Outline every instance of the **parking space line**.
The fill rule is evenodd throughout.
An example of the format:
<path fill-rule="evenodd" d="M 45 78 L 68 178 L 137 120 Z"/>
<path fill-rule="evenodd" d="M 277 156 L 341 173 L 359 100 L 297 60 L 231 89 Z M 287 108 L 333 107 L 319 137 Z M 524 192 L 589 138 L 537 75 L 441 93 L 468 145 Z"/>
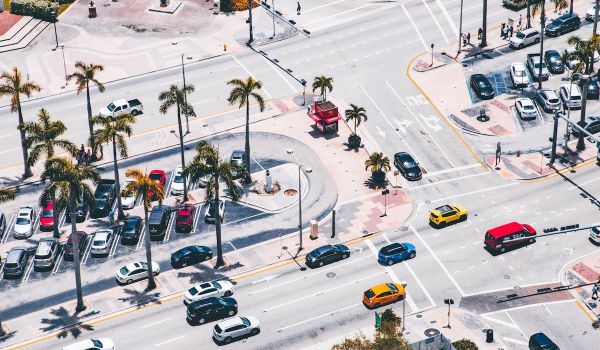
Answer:
<path fill-rule="evenodd" d="M 23 276 L 22 277 L 21 283 L 26 283 L 30 276 L 33 269 L 34 261 L 33 256 L 32 258 L 27 261 L 29 261 L 28 266 Z"/>
<path fill-rule="evenodd" d="M 173 224 L 175 220 L 176 213 L 171 213 L 170 215 L 169 224 L 167 225 L 166 232 L 165 236 L 163 240 L 164 242 L 168 242 L 172 231 L 174 230 L 173 225 Z"/>
<path fill-rule="evenodd" d="M 166 174 L 170 174 L 169 179 L 168 183 L 167 181 L 167 186 L 165 191 L 164 192 L 164 198 L 171 196 L 170 190 L 174 177 L 174 172 L 170 172 Z"/>
<path fill-rule="evenodd" d="M 7 243 L 8 237 L 11 234 L 17 214 L 13 214 L 9 223 L 9 224 L 6 229 L 3 238 L 2 236 L 2 240 L 0 243 L 1 244 Z"/>
<path fill-rule="evenodd" d="M 87 262 L 91 253 L 91 245 L 92 247 L 90 236 L 86 236 L 85 240 L 84 240 L 83 244 L 85 244 L 89 241 L 90 241 L 88 245 L 85 248 L 83 257 L 81 260 L 81 265 L 84 266 Z"/>
<path fill-rule="evenodd" d="M 257 217 L 262 215 L 266 215 L 269 213 L 263 212 L 256 214 L 243 218 L 238 219 L 230 222 L 224 222 L 222 225 L 222 226 L 234 224 L 242 221 Z"/>
<path fill-rule="evenodd" d="M 116 253 L 117 248 L 119 239 L 120 239 L 121 227 L 119 226 L 113 240 L 112 245 L 110 248 L 108 256 L 110 258 L 114 257 L 114 256 Z"/>
<path fill-rule="evenodd" d="M 191 233 L 195 233 L 197 229 L 198 224 L 200 219 L 199 218 L 202 211 L 202 207 L 203 203 L 200 203 L 196 205 L 196 212 L 194 218 L 193 227 Z"/>
<path fill-rule="evenodd" d="M 57 272 L 59 267 L 63 260 L 64 254 L 64 245 L 62 245 L 61 248 L 58 258 L 57 258 L 52 270 L 51 275 L 55 275 Z"/>
<path fill-rule="evenodd" d="M 440 31 L 443 37 L 447 44 L 449 43 L 449 41 L 444 30 L 442 28 L 436 17 L 433 13 L 430 8 L 425 1 L 426 0 L 422 0 L 422 2 L 428 12 L 436 25 Z M 440 5 L 439 2 L 438 5 Z"/>
<path fill-rule="evenodd" d="M 142 232 L 140 235 L 140 237 L 137 244 L 136 245 L 136 249 L 134 250 L 138 251 L 140 250 L 142 245 L 144 241 L 144 236 L 146 233 L 146 224 L 144 223 L 143 225 Z"/>

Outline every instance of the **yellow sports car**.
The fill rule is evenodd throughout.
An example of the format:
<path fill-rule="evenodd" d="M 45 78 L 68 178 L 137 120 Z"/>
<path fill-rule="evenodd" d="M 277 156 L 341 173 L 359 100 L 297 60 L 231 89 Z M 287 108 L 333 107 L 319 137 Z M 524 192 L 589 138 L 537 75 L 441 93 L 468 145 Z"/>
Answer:
<path fill-rule="evenodd" d="M 468 212 L 465 208 L 459 205 L 452 204 L 454 205 L 444 205 L 434 209 L 430 212 L 429 221 L 436 226 L 441 227 L 446 226 L 453 223 L 463 221 L 467 219 Z"/>

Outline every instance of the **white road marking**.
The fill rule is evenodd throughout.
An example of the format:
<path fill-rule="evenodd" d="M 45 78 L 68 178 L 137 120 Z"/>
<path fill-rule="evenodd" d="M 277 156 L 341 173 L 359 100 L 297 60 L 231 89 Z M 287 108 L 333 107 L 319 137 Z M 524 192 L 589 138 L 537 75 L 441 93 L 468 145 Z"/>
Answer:
<path fill-rule="evenodd" d="M 438 181 L 426 184 L 411 187 L 411 190 L 428 187 L 433 186 L 439 184 L 450 182 L 473 177 L 485 175 L 491 175 L 491 173 L 489 172 L 483 172 L 485 173 L 480 173 L 462 176 L 460 177 L 452 178 Z M 433 200 L 432 203 L 434 202 Z"/>
<path fill-rule="evenodd" d="M 297 94 L 298 92 L 297 90 L 290 82 L 282 73 L 281 70 L 272 63 L 265 57 L 262 55 L 260 55 L 266 62 L 287 85 L 292 91 L 293 94 Z"/>
<path fill-rule="evenodd" d="M 64 256 L 64 247 L 63 250 L 62 248 L 53 268 L 51 274 L 54 275 L 55 275 L 59 268 Z"/>
<path fill-rule="evenodd" d="M 277 275 L 268 275 L 264 277 L 255 281 L 250 282 L 253 284 L 255 284 L 263 282 L 268 282 L 273 279 L 279 276 Z"/>
<path fill-rule="evenodd" d="M 119 243 L 118 242 L 120 238 L 120 228 L 119 228 L 113 239 L 112 245 L 110 248 L 109 254 L 108 257 L 111 258 L 115 255 L 117 247 Z"/>
<path fill-rule="evenodd" d="M 256 78 L 241 61 L 239 61 L 237 57 L 234 55 L 230 55 L 231 58 L 236 61 L 237 64 L 250 76 L 257 80 Z M 272 98 L 271 94 L 267 91 L 264 85 L 263 85 L 262 89 L 268 99 L 272 99 Z"/>
<path fill-rule="evenodd" d="M 150 327 L 167 322 L 173 319 L 171 318 L 167 318 L 148 324 L 147 324 L 141 327 L 143 329 Z"/>
<path fill-rule="evenodd" d="M 478 163 L 474 163 L 476 164 L 464 165 L 466 166 L 455 167 L 438 171 L 432 172 L 426 173 L 428 174 L 423 174 L 423 178 L 429 177 L 433 176 L 447 173 L 466 169 L 475 168 L 479 168 L 482 166 Z M 495 204 L 495 202 L 489 201 L 493 204 Z"/>
<path fill-rule="evenodd" d="M 183 335 L 178 337 L 170 339 L 171 340 L 164 341 L 160 343 L 154 344 L 158 347 L 175 341 L 180 340 L 186 337 L 186 335 Z"/>
<path fill-rule="evenodd" d="M 429 51 L 430 49 L 425 42 L 420 32 L 412 18 L 409 13 L 406 9 L 403 3 L 401 6 L 406 15 L 411 23 L 417 34 L 425 50 L 425 51 Z"/>
<path fill-rule="evenodd" d="M 496 190 L 503 188 L 518 185 L 520 184 L 516 182 L 512 182 L 510 183 L 494 187 L 490 187 L 474 191 L 459 194 L 442 198 L 436 199 L 431 201 L 431 203 L 435 203 L 447 201 L 447 200 L 475 194 L 483 192 L 491 191 Z"/>
<path fill-rule="evenodd" d="M 22 278 L 22 283 L 26 283 L 29 277 L 30 276 L 33 269 L 34 261 L 33 261 L 34 259 L 32 258 L 28 266 L 28 267 L 25 272 Z"/>
<path fill-rule="evenodd" d="M 374 4 L 370 3 L 372 4 L 368 4 L 351 9 L 345 11 L 339 12 L 333 15 L 322 17 L 314 21 L 309 22 L 305 24 L 305 28 L 313 24 L 318 23 L 327 23 L 323 26 L 319 26 L 311 28 L 312 31 L 318 31 L 318 30 L 332 26 L 331 22 L 327 20 L 352 12 L 354 12 L 363 8 L 373 6 Z"/>
<path fill-rule="evenodd" d="M 541 306 L 543 304 L 550 305 L 568 303 L 573 303 L 577 301 L 574 297 L 573 299 L 561 300 L 551 302 L 539 303 L 530 304 L 521 306 L 517 306 L 515 307 L 502 310 L 479 314 L 482 316 L 498 314 L 499 313 L 506 313 L 510 311 L 520 310 L 535 307 Z"/>
<path fill-rule="evenodd" d="M 507 337 L 501 337 L 502 339 L 503 340 L 507 342 L 516 344 L 524 346 L 528 346 L 528 342 L 519 340 L 513 338 Z"/>
<path fill-rule="evenodd" d="M 176 220 L 176 212 L 174 212 L 170 214 L 170 217 L 169 222 L 167 226 L 165 236 L 163 240 L 164 242 L 168 242 L 172 231 L 174 230 L 173 227 L 174 223 Z"/>
<path fill-rule="evenodd" d="M 363 303 L 359 302 L 330 312 L 308 319 L 289 325 L 281 328 L 277 329 L 277 332 L 281 332 L 281 331 L 307 323 L 311 322 L 320 318 L 326 317 L 327 316 L 331 316 L 342 311 L 359 306 L 363 305 Z"/>
<path fill-rule="evenodd" d="M 598 177 L 596 178 L 591 180 L 578 184 L 578 186 L 573 186 L 568 189 L 569 191 L 575 189 L 577 189 L 582 188 L 580 187 L 596 181 L 600 180 L 600 177 Z"/>
<path fill-rule="evenodd" d="M 438 6 L 441 10 L 444 16 L 448 22 L 451 28 L 455 35 L 455 37 L 458 37 L 459 35 L 458 31 L 456 26 L 445 7 L 441 1 L 440 0 L 436 0 L 436 2 Z"/>
<path fill-rule="evenodd" d="M 488 315 L 484 315 L 481 317 L 487 320 L 504 326 L 510 328 L 519 330 L 518 329 L 518 327 L 513 323 L 511 323 L 494 318 Z"/>
<path fill-rule="evenodd" d="M 142 227 L 142 231 L 139 238 L 138 242 L 136 246 L 136 251 L 140 250 L 142 246 L 144 243 L 144 236 L 146 233 L 146 227 L 145 222 Z"/>
<path fill-rule="evenodd" d="M 301 12 L 305 14 L 319 9 L 333 5 L 342 2 L 346 0 L 338 0 L 333 2 L 332 2 L 322 5 L 304 10 Z"/>
<path fill-rule="evenodd" d="M 527 342 L 528 338 L 517 324 L 512 318 L 507 311 L 504 311 L 504 312 L 509 319 L 517 328 L 516 328 L 524 339 L 525 339 Z"/>
<path fill-rule="evenodd" d="M 3 244 L 7 242 L 8 238 L 8 236 L 12 234 L 13 230 L 13 228 L 17 214 L 13 214 L 9 223 L 5 230 L 4 235 L 1 240 L 0 244 Z"/>
<path fill-rule="evenodd" d="M 553 315 L 552 313 L 545 304 L 542 304 L 542 306 L 552 317 Z"/>
<path fill-rule="evenodd" d="M 205 99 L 207 100 L 202 100 L 194 102 L 190 102 L 191 105 L 194 106 L 200 104 L 206 103 L 212 101 L 209 99 Z"/>
<path fill-rule="evenodd" d="M 436 17 L 433 13 L 430 8 L 425 1 L 426 0 L 422 0 L 422 2 L 429 13 L 434 22 L 440 31 L 446 43 L 449 43 L 449 41 L 444 31 L 441 26 Z"/>
<path fill-rule="evenodd" d="M 196 212 L 194 216 L 193 228 L 192 229 L 191 233 L 195 233 L 200 219 L 199 218 L 201 213 L 202 203 L 200 203 L 196 205 Z"/>

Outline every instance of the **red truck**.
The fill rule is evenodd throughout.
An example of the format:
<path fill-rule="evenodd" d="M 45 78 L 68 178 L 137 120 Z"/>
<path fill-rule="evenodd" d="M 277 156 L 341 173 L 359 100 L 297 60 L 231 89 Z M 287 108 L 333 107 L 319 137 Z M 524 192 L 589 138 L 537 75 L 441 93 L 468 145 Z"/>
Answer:
<path fill-rule="evenodd" d="M 190 232 L 192 231 L 195 213 L 196 208 L 193 204 L 189 203 L 184 203 L 183 205 L 179 206 L 177 210 L 176 225 L 176 232 Z"/>
<path fill-rule="evenodd" d="M 338 132 L 338 122 L 341 118 L 339 114 L 338 107 L 330 101 L 316 101 L 308 108 L 308 116 L 315 122 L 315 126 L 323 133 L 330 132 Z"/>

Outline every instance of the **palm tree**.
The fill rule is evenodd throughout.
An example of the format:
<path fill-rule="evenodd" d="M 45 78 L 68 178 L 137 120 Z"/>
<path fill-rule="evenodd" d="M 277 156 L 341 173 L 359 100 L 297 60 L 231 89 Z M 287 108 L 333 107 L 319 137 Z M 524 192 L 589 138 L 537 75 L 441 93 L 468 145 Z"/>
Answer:
<path fill-rule="evenodd" d="M 15 66 L 10 73 L 5 71 L 0 75 L 1 84 L 0 85 L 0 96 L 9 96 L 11 99 L 11 112 L 18 112 L 19 127 L 24 123 L 21 105 L 20 95 L 22 94 L 29 97 L 35 92 L 41 91 L 40 85 L 33 81 L 24 82 L 21 73 Z M 32 176 L 31 166 L 28 160 L 28 149 L 25 143 L 25 132 L 20 129 L 20 135 L 24 165 L 24 172 L 23 177 L 27 178 Z"/>
<path fill-rule="evenodd" d="M 546 0 L 538 0 L 531 3 L 531 11 L 534 17 L 538 13 L 540 13 L 540 19 L 541 29 L 540 34 L 541 38 L 540 43 L 540 60 L 542 60 L 544 55 L 543 45 L 544 43 L 544 37 L 546 17 L 545 8 L 545 4 Z M 567 0 L 551 0 L 551 3 L 555 5 L 555 9 L 559 11 L 568 7 Z M 541 64 L 539 65 L 538 80 L 538 89 L 542 89 L 542 71 L 543 65 Z"/>
<path fill-rule="evenodd" d="M 391 170 L 390 161 L 388 157 L 381 152 L 373 152 L 370 156 L 365 162 L 365 170 L 370 169 L 372 174 L 373 181 L 376 183 L 382 183 L 385 179 L 385 173 Z"/>
<path fill-rule="evenodd" d="M 345 118 L 346 122 L 353 121 L 354 125 L 354 132 L 353 132 L 356 136 L 356 131 L 358 126 L 360 125 L 362 121 L 367 121 L 367 117 L 365 109 L 363 107 L 359 107 L 354 104 L 350 104 L 350 108 L 345 110 Z"/>
<path fill-rule="evenodd" d="M 333 88 L 332 84 L 333 82 L 333 77 L 317 76 L 314 79 L 312 86 L 312 91 L 315 92 L 316 90 L 320 90 L 320 94 L 322 97 L 322 101 L 326 101 L 326 97 L 327 91 L 331 92 Z"/>
<path fill-rule="evenodd" d="M 567 55 L 570 60 L 577 60 L 578 64 L 573 68 L 573 74 L 578 73 L 589 75 L 592 71 L 593 67 L 593 60 L 594 54 L 599 52 L 600 48 L 600 36 L 594 33 L 588 40 L 583 40 L 579 37 L 573 36 L 568 39 L 568 44 L 573 45 L 576 49 Z M 589 77 L 583 80 L 582 103 L 580 114 L 580 125 L 583 125 L 585 118 L 587 101 L 588 87 L 587 80 Z M 577 150 L 583 150 L 585 147 L 585 133 L 579 133 L 578 142 L 576 146 Z"/>
<path fill-rule="evenodd" d="M 76 207 L 83 203 L 91 210 L 94 205 L 94 194 L 92 189 L 88 183 L 90 181 L 97 184 L 100 180 L 100 176 L 96 170 L 88 166 L 76 165 L 71 160 L 64 158 L 58 157 L 47 160 L 45 164 L 45 169 L 41 175 L 42 181 L 49 180 L 50 184 L 45 188 L 40 197 L 40 202 L 49 198 L 56 198 L 55 203 L 54 210 L 60 210 L 68 205 L 72 209 L 70 210 L 71 220 L 71 234 L 72 238 L 76 285 L 77 303 L 76 310 L 79 312 L 85 310 L 85 306 L 83 302 L 83 294 L 81 284 L 80 259 L 79 252 L 79 238 L 77 234 L 76 219 Z"/>
<path fill-rule="evenodd" d="M 234 181 L 234 173 L 238 173 L 243 171 L 242 167 L 236 164 L 221 159 L 218 149 L 206 141 L 201 141 L 196 148 L 196 154 L 192 160 L 185 169 L 184 176 L 189 178 L 191 183 L 199 183 L 203 177 L 207 184 L 205 188 L 205 204 L 210 206 L 210 200 L 214 201 L 217 248 L 217 267 L 224 265 L 221 240 L 221 219 L 219 210 L 220 196 L 220 181 L 224 183 L 225 191 L 227 191 L 232 202 L 237 203 L 240 197 L 240 192 Z M 208 177 L 207 181 L 204 177 Z"/>
<path fill-rule="evenodd" d="M 90 145 L 93 151 L 93 156 L 95 159 L 96 153 L 96 147 L 94 141 L 93 132 L 92 111 L 90 95 L 90 83 L 94 84 L 98 87 L 98 91 L 102 94 L 105 90 L 104 85 L 96 78 L 96 74 L 104 70 L 104 66 L 93 64 L 94 63 L 86 64 L 82 61 L 78 61 L 74 64 L 77 71 L 67 76 L 67 82 L 74 78 L 78 95 L 85 89 L 86 90 L 87 106 L 88 122 L 90 137 Z"/>
<path fill-rule="evenodd" d="M 0 203 L 4 203 L 15 199 L 16 197 L 16 190 L 12 188 L 0 188 Z"/>
<path fill-rule="evenodd" d="M 148 222 L 148 214 L 152 203 L 152 199 L 149 193 L 151 193 L 155 195 L 161 205 L 164 197 L 163 187 L 157 182 L 153 180 L 140 169 L 128 169 L 126 172 L 126 177 L 134 179 L 134 181 L 128 183 L 121 193 L 122 196 L 130 196 L 141 197 L 144 210 L 144 232 L 147 232 L 144 236 L 147 263 L 148 267 L 148 284 L 147 289 L 150 290 L 155 288 L 156 284 L 154 279 L 155 275 L 152 268 L 151 244 L 150 240 Z"/>
<path fill-rule="evenodd" d="M 240 79 L 234 79 L 227 82 L 227 85 L 232 85 L 233 87 L 228 98 L 228 102 L 232 105 L 238 102 L 238 108 L 242 108 L 245 104 L 246 112 L 245 146 L 244 163 L 245 170 L 244 174 L 246 183 L 251 183 L 250 160 L 250 123 L 249 119 L 250 115 L 250 99 L 253 98 L 258 104 L 260 112 L 263 112 L 265 108 L 265 102 L 263 98 L 256 90 L 260 90 L 262 87 L 262 82 L 256 80 L 250 75 L 245 81 Z"/>
<path fill-rule="evenodd" d="M 186 95 L 196 90 L 192 84 L 187 84 L 181 89 L 176 85 L 171 85 L 169 90 L 164 91 L 159 94 L 159 101 L 162 102 L 159 109 L 161 114 L 166 114 L 169 108 L 176 104 L 177 108 L 177 113 L 180 145 L 181 163 L 182 170 L 185 166 L 183 138 L 181 119 L 181 114 L 188 115 L 195 115 L 192 105 L 187 103 Z M 186 178 L 183 179 L 184 191 L 183 201 L 186 202 L 188 198 Z"/>
<path fill-rule="evenodd" d="M 99 144 L 103 143 L 107 144 L 112 142 L 113 150 L 113 155 L 114 175 L 116 183 L 116 188 L 121 189 L 120 184 L 117 160 L 117 150 L 119 150 L 121 158 L 127 158 L 128 152 L 125 136 L 130 137 L 133 131 L 132 126 L 136 121 L 136 117 L 130 114 L 125 114 L 116 117 L 99 115 L 93 117 L 92 120 L 93 125 L 100 126 L 100 128 L 94 131 L 93 138 Z M 118 216 L 119 220 L 125 219 L 125 215 L 122 207 L 121 196 L 117 196 Z"/>

